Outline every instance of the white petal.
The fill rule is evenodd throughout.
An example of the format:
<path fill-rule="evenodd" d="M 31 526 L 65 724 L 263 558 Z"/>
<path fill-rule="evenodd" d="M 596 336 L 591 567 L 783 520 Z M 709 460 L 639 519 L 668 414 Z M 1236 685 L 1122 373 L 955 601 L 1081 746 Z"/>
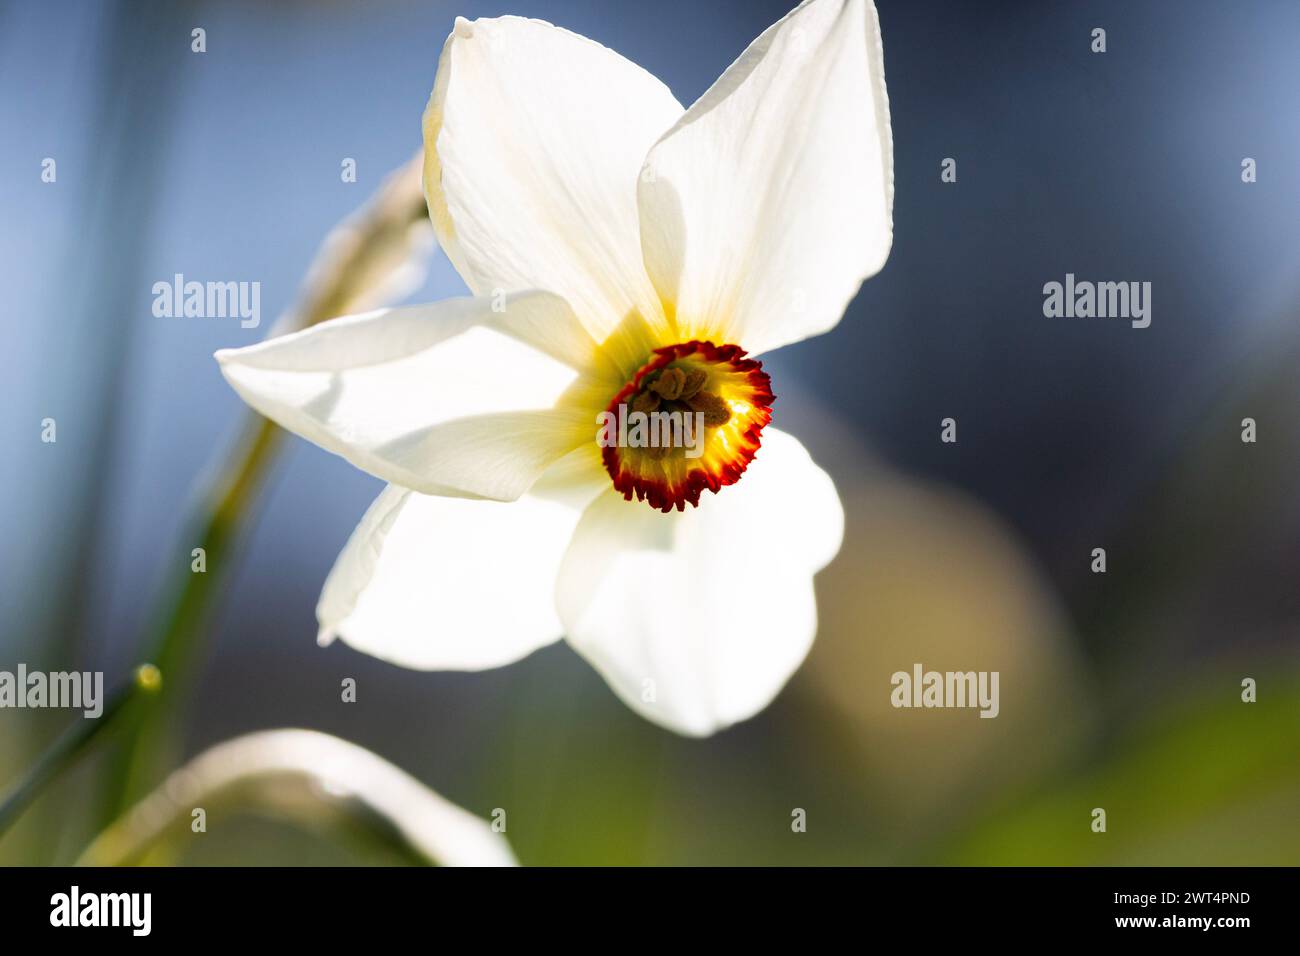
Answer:
<path fill-rule="evenodd" d="M 425 117 L 425 188 L 437 236 L 472 291 L 485 294 L 494 289 L 544 288 L 563 295 L 598 341 L 633 311 L 662 326 L 662 312 L 645 272 L 640 250 L 636 184 L 647 149 L 683 112 L 668 88 L 642 69 L 595 42 L 540 21 L 507 17 L 470 22 L 459 19 L 443 50 L 434 89 Z"/>
<path fill-rule="evenodd" d="M 216 357 L 227 380 L 252 407 L 281 425 L 381 478 L 427 493 L 512 500 L 522 494 L 546 468 L 593 435 L 593 418 L 584 405 L 561 400 L 580 391 L 574 367 L 593 346 L 562 298 L 533 291 L 495 302 L 490 298 L 466 298 L 345 317 L 243 349 L 220 351 Z"/>
<path fill-rule="evenodd" d="M 830 477 L 814 464 L 797 440 L 768 427 L 759 454 L 738 483 L 702 499 L 699 508 L 665 516 L 640 502 L 626 502 L 612 489 L 595 500 L 582 517 L 560 571 L 556 598 L 568 641 L 600 671 L 620 698 L 649 719 L 684 734 L 705 735 L 751 716 L 769 704 L 804 658 L 816 632 L 816 612 L 812 576 L 835 556 L 843 534 L 843 512 Z"/>
<path fill-rule="evenodd" d="M 892 241 L 893 160 L 877 13 L 869 0 L 808 0 L 762 34 L 649 153 L 639 188 L 646 267 L 666 305 L 671 303 L 684 338 L 707 338 L 736 343 L 755 354 L 826 331 L 835 325 L 863 280 L 883 267 Z"/>
<path fill-rule="evenodd" d="M 580 446 L 550 467 L 530 489 L 530 495 L 564 503 L 581 512 L 600 494 L 611 487 L 611 479 L 602 459 L 599 445 L 595 441 Z"/>
<path fill-rule="evenodd" d="M 563 504 L 528 496 L 511 503 L 425 496 L 390 485 L 375 501 L 353 534 L 328 577 L 317 608 L 321 644 L 338 636 L 355 649 L 402 666 L 420 669 L 476 670 L 508 664 L 559 638 L 561 629 L 554 605 L 554 581 L 580 512 Z"/>

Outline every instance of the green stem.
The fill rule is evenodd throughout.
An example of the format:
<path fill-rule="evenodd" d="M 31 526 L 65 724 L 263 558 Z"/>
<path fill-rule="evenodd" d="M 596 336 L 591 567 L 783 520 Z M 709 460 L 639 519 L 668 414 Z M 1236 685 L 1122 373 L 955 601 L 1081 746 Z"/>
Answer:
<path fill-rule="evenodd" d="M 194 665 L 199 654 L 203 630 L 221 583 L 233 563 L 235 546 L 285 435 L 276 425 L 251 411 L 244 420 L 239 445 L 226 459 L 213 485 L 197 506 L 157 613 L 147 652 L 168 675 L 168 691 L 132 714 L 123 735 L 125 751 L 113 763 L 97 830 L 103 828 L 152 787 L 172 762 L 173 728 L 179 724 L 178 713 L 192 693 Z M 414 228 L 427 226 L 427 211 L 420 183 L 421 155 L 389 177 L 368 205 L 326 238 L 308 277 L 300 304 L 285 321 L 277 325 L 276 332 L 294 331 L 362 307 L 373 307 L 375 292 L 410 262 Z M 206 572 L 191 572 L 190 555 L 195 547 L 204 548 Z"/>
<path fill-rule="evenodd" d="M 72 765 L 78 756 L 124 712 L 128 703 L 139 698 L 154 695 L 161 685 L 160 671 L 152 665 L 141 665 L 129 681 L 113 693 L 102 714 L 97 719 L 83 719 L 64 732 L 44 753 L 21 781 L 0 802 L 0 837 L 16 821 L 39 792 L 63 770 Z"/>
<path fill-rule="evenodd" d="M 169 676 L 169 691 L 135 711 L 128 722 L 126 751 L 113 768 L 108 819 L 116 816 L 151 786 L 171 759 L 169 719 L 183 703 L 198 649 L 192 636 L 199 634 L 207 619 L 214 595 L 223 580 L 239 533 L 285 434 L 269 420 L 250 414 L 243 424 L 242 435 L 228 467 L 205 500 L 185 541 L 204 550 L 207 572 L 197 573 L 190 571 L 190 549 L 186 549 L 169 588 L 170 602 L 163 614 L 161 627 L 154 633 L 148 653 Z"/>

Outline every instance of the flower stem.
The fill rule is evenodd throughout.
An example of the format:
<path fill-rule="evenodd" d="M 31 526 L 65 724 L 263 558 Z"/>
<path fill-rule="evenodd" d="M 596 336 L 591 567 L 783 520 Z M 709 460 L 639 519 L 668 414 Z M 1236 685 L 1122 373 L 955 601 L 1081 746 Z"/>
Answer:
<path fill-rule="evenodd" d="M 161 624 L 152 636 L 149 654 L 169 676 L 169 691 L 135 712 L 127 723 L 125 751 L 112 770 L 108 819 L 116 816 L 149 786 L 171 757 L 168 714 L 173 714 L 187 696 L 172 684 L 190 685 L 197 644 L 213 598 L 222 580 L 249 506 L 254 501 L 285 434 L 271 422 L 258 416 L 248 415 L 229 468 L 218 479 L 194 517 L 186 541 L 204 550 L 208 572 L 192 573 L 188 560 L 180 561 L 167 592 L 169 603 L 162 609 Z"/>
<path fill-rule="evenodd" d="M 114 761 L 97 829 L 101 829 L 155 785 L 171 762 L 171 744 L 176 713 L 191 695 L 195 660 L 214 597 L 234 561 L 235 545 L 286 434 L 270 421 L 250 411 L 244 420 L 237 445 L 196 507 L 162 600 L 157 609 L 148 652 L 168 674 L 168 691 L 134 712 L 123 735 L 125 751 Z M 362 210 L 327 235 L 306 279 L 299 304 L 277 324 L 272 334 L 291 332 L 358 309 L 376 307 L 392 297 L 392 287 L 412 268 L 423 243 L 419 231 L 431 232 L 420 182 L 421 154 L 390 176 Z M 188 558 L 195 547 L 204 549 L 207 571 L 193 574 Z"/>
<path fill-rule="evenodd" d="M 95 719 L 83 718 L 68 729 L 48 748 L 26 775 L 0 802 L 0 837 L 13 824 L 45 785 L 51 781 L 64 769 L 72 764 L 94 739 L 113 723 L 131 701 L 156 694 L 161 686 L 161 674 L 157 667 L 147 664 L 136 669 L 130 680 L 113 693 L 100 716 Z"/>

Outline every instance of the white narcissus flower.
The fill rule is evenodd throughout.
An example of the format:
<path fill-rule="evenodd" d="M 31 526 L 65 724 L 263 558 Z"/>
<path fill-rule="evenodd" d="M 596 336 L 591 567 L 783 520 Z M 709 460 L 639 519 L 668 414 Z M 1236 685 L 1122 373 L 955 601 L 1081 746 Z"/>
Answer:
<path fill-rule="evenodd" d="M 638 713 L 681 733 L 703 736 L 759 712 L 807 656 L 817 626 L 812 577 L 839 551 L 844 516 L 833 484 L 796 439 L 770 426 L 771 383 L 754 356 L 834 327 L 863 280 L 883 267 L 892 238 L 892 148 L 877 15 L 868 0 L 810 0 L 764 32 L 688 111 L 654 76 L 590 40 L 539 21 L 510 17 L 457 23 L 444 47 L 425 121 L 425 191 L 439 241 L 475 296 L 341 318 L 255 346 L 217 353 L 224 376 L 249 404 L 278 423 L 391 483 L 362 519 L 327 580 L 318 608 L 321 635 L 406 667 L 473 670 L 507 664 L 563 636 Z M 704 453 L 598 445 L 597 415 L 620 405 L 706 413 Z"/>

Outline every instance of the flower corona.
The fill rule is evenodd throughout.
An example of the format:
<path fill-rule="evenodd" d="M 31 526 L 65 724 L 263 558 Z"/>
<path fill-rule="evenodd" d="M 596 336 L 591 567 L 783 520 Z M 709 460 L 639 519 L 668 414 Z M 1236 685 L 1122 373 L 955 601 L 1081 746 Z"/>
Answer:
<path fill-rule="evenodd" d="M 653 357 L 617 392 L 601 417 L 602 462 L 614 485 L 627 501 L 634 498 L 664 512 L 698 505 L 703 490 L 715 492 L 738 481 L 759 450 L 762 430 L 769 423 L 774 399 L 769 379 L 758 360 L 747 358 L 740 346 L 693 341 L 656 349 Z M 682 421 L 682 428 L 667 441 L 636 441 L 636 435 L 627 436 L 627 424 L 637 414 L 644 417 L 633 424 Z M 659 429 L 651 429 L 649 438 L 657 438 Z M 611 430 L 617 424 L 617 441 Z"/>

